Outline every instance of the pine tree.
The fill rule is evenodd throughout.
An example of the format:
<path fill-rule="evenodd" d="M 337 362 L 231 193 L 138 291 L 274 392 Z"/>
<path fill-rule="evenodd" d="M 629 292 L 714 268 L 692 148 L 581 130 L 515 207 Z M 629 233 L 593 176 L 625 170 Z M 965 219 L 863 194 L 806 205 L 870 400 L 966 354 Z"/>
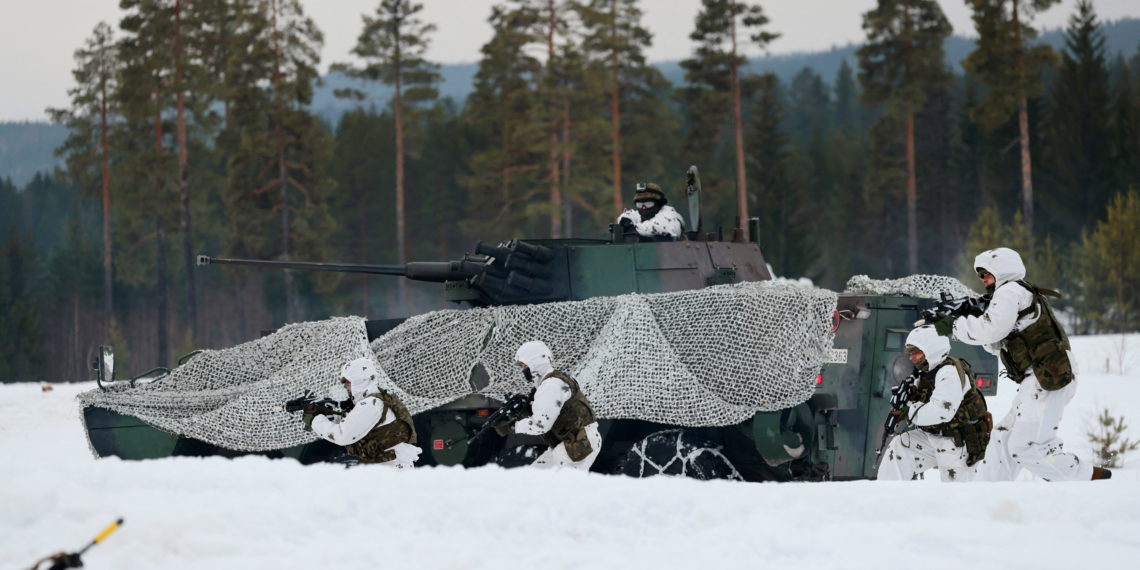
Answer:
<path fill-rule="evenodd" d="M 196 253 L 193 246 L 190 146 L 197 146 L 200 151 L 204 145 L 191 140 L 191 127 L 189 113 L 193 114 L 198 127 L 204 129 L 211 128 L 213 123 L 210 107 L 213 95 L 217 90 L 205 64 L 213 46 L 208 28 L 211 18 L 209 2 L 201 4 L 187 0 L 175 0 L 173 8 L 173 69 L 170 88 L 174 92 L 175 142 L 177 149 L 177 180 L 179 200 L 179 221 L 185 290 L 185 310 L 191 342 L 199 338 L 199 327 L 196 279 Z M 200 182 L 207 182 L 203 175 Z"/>
<path fill-rule="evenodd" d="M 1036 31 L 1029 23 L 1034 15 L 1056 4 L 1061 0 L 968 0 L 973 13 L 973 19 L 978 36 L 977 47 L 963 62 L 964 69 L 982 80 L 990 88 L 971 116 L 991 132 L 1007 122 L 1016 114 L 1018 126 L 1021 168 L 1021 208 L 1031 234 L 1034 228 L 1034 204 L 1029 123 L 1029 99 L 1036 96 L 1042 89 L 1041 70 L 1052 62 L 1054 57 L 1049 46 L 1031 44 L 1036 37 Z"/>
<path fill-rule="evenodd" d="M 627 92 L 646 86 L 648 68 L 643 51 L 652 44 L 652 34 L 641 25 L 641 12 L 638 0 L 591 0 L 577 8 L 586 30 L 583 46 L 585 52 L 598 60 L 608 71 L 609 77 L 610 161 L 614 211 L 621 211 L 623 206 L 622 187 L 622 127 L 623 107 L 629 104 L 630 96 Z"/>
<path fill-rule="evenodd" d="M 1042 214 L 1064 241 L 1075 239 L 1083 228 L 1091 226 L 1103 210 L 1114 191 L 1109 154 L 1110 134 L 1109 130 L 1110 90 L 1103 34 L 1090 1 L 1080 0 L 1065 32 L 1066 46 L 1058 73 L 1053 83 L 1049 105 L 1048 121 L 1045 126 L 1048 137 L 1046 152 L 1048 169 L 1056 183 L 1051 196 L 1054 206 Z"/>
<path fill-rule="evenodd" d="M 693 157 L 708 157 L 725 124 L 729 124 L 734 137 L 736 184 L 736 210 L 746 240 L 749 215 L 743 140 L 742 94 L 741 69 L 747 62 L 741 43 L 745 43 L 742 36 L 751 32 L 747 37 L 750 43 L 762 49 L 780 36 L 763 28 L 770 22 L 760 6 L 732 0 L 702 0 L 702 7 L 696 19 L 694 32 L 689 36 L 697 45 L 694 56 L 681 62 L 687 86 L 678 92 L 678 98 L 686 107 L 686 116 L 690 131 L 685 143 L 685 150 Z"/>
<path fill-rule="evenodd" d="M 103 332 L 106 336 L 114 315 L 113 296 L 113 251 L 111 237 L 111 197 L 110 132 L 117 113 L 114 95 L 117 90 L 121 68 L 112 28 L 104 22 L 99 22 L 84 48 L 75 51 L 77 66 L 72 73 L 77 86 L 69 90 L 72 107 L 65 109 L 48 109 L 52 120 L 68 129 L 68 137 L 55 153 L 65 158 L 67 176 L 75 185 L 86 193 L 100 195 L 102 203 Z"/>
<path fill-rule="evenodd" d="M 406 229 L 405 164 L 407 152 L 405 146 L 405 126 L 417 106 L 434 100 L 439 96 L 434 84 L 440 81 L 437 65 L 426 60 L 424 56 L 430 44 L 429 36 L 435 29 L 435 25 L 423 23 L 417 16 L 424 6 L 409 0 L 381 0 L 374 16 L 364 16 L 364 27 L 352 52 L 364 62 L 362 68 L 340 63 L 333 67 L 351 77 L 368 81 L 377 81 L 393 87 L 394 93 L 390 103 L 394 114 L 396 151 L 395 156 L 396 263 L 407 263 Z M 401 298 L 406 303 L 404 281 L 400 281 Z M 352 95 L 359 99 L 364 95 L 356 90 Z"/>
<path fill-rule="evenodd" d="M 860 62 L 860 80 L 867 103 L 885 105 L 887 114 L 900 119 L 905 129 L 907 231 L 908 239 L 908 269 L 912 274 L 918 272 L 917 191 L 914 131 L 914 115 L 925 104 L 927 88 L 946 82 L 947 78 L 942 45 L 953 30 L 937 3 L 932 0 L 879 0 L 876 8 L 864 14 L 863 26 L 869 41 L 857 51 Z"/>

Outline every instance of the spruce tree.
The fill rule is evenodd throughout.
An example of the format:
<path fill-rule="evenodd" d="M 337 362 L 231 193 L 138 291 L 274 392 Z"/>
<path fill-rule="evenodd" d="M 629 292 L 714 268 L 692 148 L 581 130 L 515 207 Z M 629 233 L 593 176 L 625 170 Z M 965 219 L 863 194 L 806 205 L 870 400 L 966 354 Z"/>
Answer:
<path fill-rule="evenodd" d="M 1075 257 L 1079 263 L 1077 274 L 1080 283 L 1078 309 L 1088 313 L 1097 332 L 1126 332 L 1140 329 L 1140 257 L 1134 253 L 1140 249 L 1140 191 L 1132 190 L 1116 194 L 1109 203 L 1103 220 L 1098 221 L 1092 231 L 1083 235 Z"/>
<path fill-rule="evenodd" d="M 1109 153 L 1110 135 L 1109 129 L 1110 95 L 1109 77 L 1104 44 L 1105 40 L 1091 3 L 1086 0 L 1079 0 L 1065 34 L 1066 47 L 1050 94 L 1046 127 L 1049 142 L 1046 150 L 1048 169 L 1055 181 L 1052 198 L 1053 208 L 1043 213 L 1057 233 L 1065 241 L 1076 239 L 1082 229 L 1091 226 L 1099 216 L 1114 191 Z"/>
<path fill-rule="evenodd" d="M 1111 131 L 1109 149 L 1112 160 L 1114 189 L 1121 190 L 1140 187 L 1140 95 L 1133 75 L 1122 55 L 1118 55 L 1114 68 L 1111 108 L 1109 118 Z"/>
<path fill-rule="evenodd" d="M 472 131 L 475 151 L 470 158 L 470 175 L 460 181 L 470 194 L 469 218 L 462 226 L 468 233 L 482 236 L 486 240 L 508 237 L 527 227 L 537 230 L 531 205 L 536 199 L 541 179 L 538 175 L 543 157 L 536 149 L 546 133 L 532 128 L 531 116 L 535 103 L 534 87 L 541 65 L 523 49 L 531 42 L 524 15 L 500 6 L 493 9 L 489 21 L 494 31 L 491 40 L 481 48 L 482 55 L 475 77 L 475 84 L 464 110 L 464 116 Z"/>
<path fill-rule="evenodd" d="M 807 221 L 810 214 L 805 201 L 806 195 L 791 171 L 792 162 L 790 138 L 784 130 L 782 95 L 779 79 L 770 73 L 759 77 L 748 133 L 748 164 L 750 168 L 753 205 L 759 219 L 759 235 L 754 237 L 761 245 L 768 261 L 778 275 L 790 277 L 804 276 L 813 260 L 813 242 Z"/>
<path fill-rule="evenodd" d="M 2 238 L 0 250 L 0 320 L 5 324 L 0 329 L 0 382 L 21 381 L 43 378 L 45 359 L 44 349 L 46 336 L 42 326 L 42 315 L 38 309 L 36 283 L 34 279 L 36 262 L 32 248 L 25 243 L 24 234 L 17 228 L 11 228 Z"/>
<path fill-rule="evenodd" d="M 113 297 L 113 251 L 111 237 L 111 164 L 110 133 L 117 114 L 117 103 L 114 96 L 118 86 L 121 67 L 112 27 L 101 21 L 84 47 L 75 52 L 76 66 L 72 73 L 76 86 L 69 90 L 71 106 L 65 109 L 48 109 L 52 120 L 68 129 L 68 136 L 55 155 L 64 157 L 68 179 L 84 193 L 100 195 L 102 206 L 102 285 L 103 335 L 107 334 L 114 314 Z"/>
<path fill-rule="evenodd" d="M 116 231 L 124 241 L 123 248 L 134 255 L 119 255 L 116 275 L 130 285 L 153 287 L 155 312 L 155 342 L 152 362 L 164 365 L 168 356 L 168 298 L 170 283 L 170 271 L 166 261 L 169 247 L 167 232 L 172 218 L 177 214 L 177 164 L 171 152 L 170 127 L 166 112 L 173 107 L 170 88 L 173 62 L 171 38 L 174 19 L 171 4 L 163 0 L 123 0 L 120 5 L 127 13 L 119 24 L 124 36 L 119 46 L 124 66 L 117 97 L 123 117 L 112 137 L 113 163 L 121 174 L 121 197 L 116 217 Z M 148 242 L 153 242 L 152 254 L 144 256 L 138 246 Z"/>
<path fill-rule="evenodd" d="M 978 38 L 975 50 L 962 62 L 965 69 L 982 80 L 989 87 L 984 98 L 971 115 L 990 132 L 1007 123 L 1016 115 L 1017 119 L 1021 169 L 1021 209 L 1031 233 L 1034 228 L 1034 198 L 1033 193 L 1028 101 L 1042 91 L 1041 70 L 1053 61 L 1054 56 L 1048 46 L 1031 44 L 1038 33 L 1029 23 L 1035 15 L 1058 3 L 1061 0 L 968 0 Z"/>
<path fill-rule="evenodd" d="M 945 82 L 948 75 L 944 64 L 943 43 L 953 30 L 937 3 L 932 0 L 878 0 L 877 7 L 864 14 L 863 26 L 869 41 L 857 51 L 860 62 L 860 81 L 864 94 L 864 100 L 873 105 L 884 105 L 886 116 L 879 121 L 901 122 L 904 130 L 906 169 L 906 199 L 908 250 L 908 272 L 918 273 L 917 191 L 915 151 L 914 115 L 925 103 L 927 89 Z M 880 187 L 875 191 L 889 191 L 888 187 Z"/>
<path fill-rule="evenodd" d="M 863 127 L 862 120 L 863 109 L 859 102 L 858 88 L 854 73 L 846 58 L 841 64 L 834 83 L 835 101 L 835 127 L 851 134 L 861 132 Z"/>

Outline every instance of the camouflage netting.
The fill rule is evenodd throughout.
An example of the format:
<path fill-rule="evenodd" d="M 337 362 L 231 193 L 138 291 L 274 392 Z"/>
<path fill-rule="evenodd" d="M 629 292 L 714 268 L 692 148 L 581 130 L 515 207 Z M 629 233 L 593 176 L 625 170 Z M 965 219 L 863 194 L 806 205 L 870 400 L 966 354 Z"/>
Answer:
<path fill-rule="evenodd" d="M 806 401 L 814 391 L 814 380 L 833 341 L 832 317 L 837 297 L 834 292 L 770 282 L 751 282 L 673 293 L 595 298 L 583 301 L 433 312 L 412 317 L 368 346 L 363 319 L 343 318 L 291 325 L 269 336 L 224 350 L 202 352 L 159 381 L 130 387 L 125 383 L 80 394 L 82 406 L 98 406 L 137 417 L 159 428 L 235 450 L 260 451 L 289 447 L 313 441 L 314 435 L 301 429 L 298 416 L 278 410 L 282 403 L 308 389 L 340 399 L 347 396 L 337 382 L 342 363 L 373 353 L 381 373 L 380 385 L 398 395 L 414 415 L 472 393 L 472 372 L 483 369 L 490 381 L 480 392 L 499 399 L 505 394 L 529 389 L 513 360 L 517 347 L 528 340 L 543 340 L 553 349 L 557 367 L 575 376 L 601 418 L 633 418 L 684 426 L 725 425 L 741 422 L 757 412 L 783 409 Z"/>
<path fill-rule="evenodd" d="M 952 298 L 975 297 L 980 295 L 955 278 L 937 275 L 913 275 L 902 278 L 890 280 L 874 280 L 865 275 L 858 275 L 850 278 L 846 285 L 846 292 L 867 295 L 899 295 L 933 299 L 939 299 L 941 292 L 945 291 L 950 293 Z"/>

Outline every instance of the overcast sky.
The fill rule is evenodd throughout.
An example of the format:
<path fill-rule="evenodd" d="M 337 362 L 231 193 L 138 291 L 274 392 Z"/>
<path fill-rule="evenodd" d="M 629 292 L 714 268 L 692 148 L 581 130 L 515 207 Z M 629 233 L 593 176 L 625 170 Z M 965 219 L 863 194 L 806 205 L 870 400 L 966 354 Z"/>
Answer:
<path fill-rule="evenodd" d="M 83 44 L 101 19 L 116 26 L 121 14 L 118 0 L 0 0 L 0 115 L 0 120 L 44 120 L 44 107 L 67 105 L 66 91 L 71 85 L 72 53 Z M 770 29 L 783 35 L 769 47 L 772 54 L 821 50 L 862 40 L 861 14 L 876 4 L 876 0 L 760 0 L 771 21 Z M 438 25 L 428 57 L 441 63 L 477 62 L 480 48 L 492 35 L 486 19 L 497 0 L 420 0 L 425 7 L 422 18 Z M 688 37 L 701 0 L 643 0 L 644 24 L 654 35 L 654 43 L 648 54 L 650 61 L 675 60 L 690 56 L 692 45 Z M 322 70 L 331 62 L 349 60 L 349 53 L 361 28 L 361 14 L 374 11 L 379 0 L 303 0 L 307 10 L 325 35 Z M 1129 16 L 1140 17 L 1140 0 L 1093 0 L 1101 21 Z M 965 0 L 944 0 L 941 4 L 957 33 L 973 35 Z M 1061 4 L 1038 17 L 1037 24 L 1049 28 L 1062 27 L 1077 0 L 1064 0 Z"/>

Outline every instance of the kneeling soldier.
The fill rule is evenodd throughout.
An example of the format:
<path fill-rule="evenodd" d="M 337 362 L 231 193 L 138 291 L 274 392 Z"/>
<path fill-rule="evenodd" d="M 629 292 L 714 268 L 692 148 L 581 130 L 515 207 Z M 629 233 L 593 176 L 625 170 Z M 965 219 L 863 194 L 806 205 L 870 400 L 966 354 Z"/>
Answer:
<path fill-rule="evenodd" d="M 342 416 L 330 415 L 317 415 L 311 419 L 311 431 L 330 442 L 346 447 L 348 453 L 359 458 L 360 463 L 379 463 L 401 468 L 412 468 L 421 451 L 416 445 L 416 435 L 413 421 L 407 409 L 396 396 L 379 388 L 376 369 L 370 358 L 360 358 L 343 365 L 341 381 L 351 395 L 353 405 L 350 411 Z"/>
<path fill-rule="evenodd" d="M 949 356 L 950 342 L 946 337 L 938 335 L 934 327 L 929 325 L 913 329 L 906 339 L 906 350 L 918 373 L 918 380 L 910 394 L 907 419 L 918 428 L 898 435 L 890 443 L 878 471 L 878 480 L 909 480 L 931 468 L 939 468 L 943 481 L 964 481 L 969 479 L 967 468 L 984 457 L 992 425 L 984 397 L 971 381 L 972 374 L 966 362 Z"/>
<path fill-rule="evenodd" d="M 532 414 L 516 421 L 513 426 L 514 432 L 522 434 L 539 435 L 551 447 L 538 457 L 531 465 L 541 467 L 571 466 L 577 469 L 588 470 L 598 455 L 601 447 L 601 438 L 594 412 L 575 379 L 564 372 L 554 369 L 551 350 L 541 340 L 524 343 L 517 351 L 516 360 L 527 380 L 533 382 L 535 386 L 530 395 Z M 498 431 L 505 432 L 508 425 Z"/>

